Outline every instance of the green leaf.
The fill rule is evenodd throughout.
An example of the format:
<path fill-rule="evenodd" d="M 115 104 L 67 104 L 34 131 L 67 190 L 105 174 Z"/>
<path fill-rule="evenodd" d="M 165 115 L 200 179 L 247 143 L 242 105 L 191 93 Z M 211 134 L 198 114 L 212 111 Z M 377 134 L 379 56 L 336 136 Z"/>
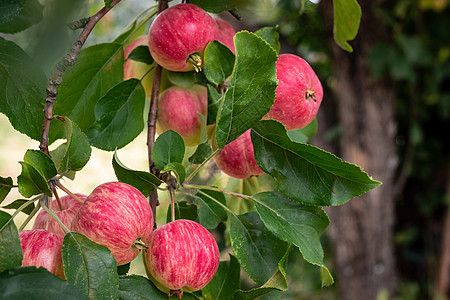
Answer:
<path fill-rule="evenodd" d="M 9 21 L 17 15 L 18 15 L 24 6 L 25 6 L 26 0 L 3 0 L 0 4 L 0 23 L 4 23 Z"/>
<path fill-rule="evenodd" d="M 2 208 L 7 209 L 17 209 L 27 202 L 29 201 L 24 199 L 23 199 L 19 199 L 7 205 L 2 207 Z M 31 203 L 23 209 L 22 212 L 28 215 L 30 215 L 34 209 L 35 207 L 33 203 Z"/>
<path fill-rule="evenodd" d="M 306 126 L 300 129 L 287 131 L 287 133 L 290 139 L 295 142 L 300 143 L 307 143 L 311 137 L 312 137 L 316 134 L 317 130 L 317 120 L 315 117 L 312 122 Z"/>
<path fill-rule="evenodd" d="M 225 81 L 232 73 L 234 65 L 235 56 L 231 50 L 227 47 L 221 43 L 217 41 L 213 41 L 208 44 L 205 50 L 204 55 L 204 73 L 206 77 L 209 81 L 217 86 Z"/>
<path fill-rule="evenodd" d="M 35 140 L 39 140 L 41 136 L 42 124 L 44 116 L 43 112 L 46 94 L 47 80 L 43 72 L 21 48 L 14 43 L 6 40 L 0 37 L 0 112 L 6 115 L 14 128 L 18 131 L 25 134 Z"/>
<path fill-rule="evenodd" d="M 40 300 L 44 299 L 49 300 L 83 300 L 89 298 L 76 288 L 73 284 L 54 275 L 41 266 L 38 270 L 35 266 L 28 266 L 9 270 L 2 273 L 0 273 L 0 299 L 7 300 L 25 299 L 30 300 Z"/>
<path fill-rule="evenodd" d="M 129 59 L 139 62 L 147 63 L 145 64 L 151 65 L 154 61 L 150 53 L 148 46 L 144 45 L 141 45 L 132 50 L 132 52 L 128 55 L 127 59 Z"/>
<path fill-rule="evenodd" d="M 326 206 L 334 206 L 343 204 L 354 197 L 358 196 L 382 184 L 374 180 L 358 166 L 343 161 L 334 155 L 311 145 L 292 142 L 287 135 L 285 127 L 281 123 L 271 120 L 266 120 L 258 123 L 252 128 L 251 136 L 254 147 L 255 157 L 259 167 L 274 178 L 277 189 L 283 195 L 291 200 L 311 205 Z"/>
<path fill-rule="evenodd" d="M 196 149 L 196 150 L 193 155 L 189 157 L 188 161 L 192 164 L 200 164 L 208 157 L 212 154 L 211 145 L 210 147 L 209 142 L 204 142 L 206 143 L 199 144 Z"/>
<path fill-rule="evenodd" d="M 25 162 L 18 162 L 22 165 L 22 170 L 21 174 L 17 178 L 19 192 L 26 198 L 39 194 L 44 193 L 51 197 L 52 193 L 46 180 L 41 173 L 35 169 L 32 165 L 30 165 Z"/>
<path fill-rule="evenodd" d="M 172 130 L 168 130 L 160 135 L 159 135 L 155 142 L 152 152 L 152 156 L 155 164 L 158 169 L 163 170 L 166 165 L 173 162 L 182 163 L 184 157 L 185 151 L 185 147 L 184 142 L 182 138 L 179 134 Z"/>
<path fill-rule="evenodd" d="M 182 184 L 184 181 L 186 177 L 186 173 L 185 168 L 181 163 L 177 162 L 172 162 L 174 163 L 169 163 L 166 165 L 164 167 L 161 171 L 161 173 L 174 172 L 176 177 L 177 177 L 177 181 L 178 185 Z"/>
<path fill-rule="evenodd" d="M 80 53 L 77 59 L 75 66 L 67 69 L 64 74 L 62 83 L 59 88 L 55 105 L 53 111 L 55 115 L 67 116 L 69 118 L 79 126 L 82 132 L 87 132 L 95 121 L 95 115 L 94 111 L 96 103 L 114 86 L 123 81 L 123 69 L 124 57 L 122 45 L 118 44 L 109 43 L 107 44 L 97 44 L 84 49 Z M 51 130 L 52 137 L 60 136 L 58 126 L 54 126 Z"/>
<path fill-rule="evenodd" d="M 223 207 L 216 202 L 219 202 L 226 206 L 226 200 L 224 194 L 216 191 L 208 190 L 202 190 L 196 194 L 196 202 L 198 206 L 198 211 L 199 223 L 204 227 L 208 229 L 213 229 L 217 227 L 220 222 L 225 222 L 227 219 L 227 213 Z M 211 198 L 215 199 L 216 201 L 212 200 Z"/>
<path fill-rule="evenodd" d="M 207 121 L 207 125 L 214 124 L 216 123 L 217 115 L 218 112 L 220 108 L 224 95 L 223 95 L 216 90 L 216 88 L 209 84 L 207 84 L 208 98 L 208 106 Z"/>
<path fill-rule="evenodd" d="M 208 12 L 215 13 L 219 13 L 224 11 L 233 10 L 236 6 L 235 1 L 231 0 L 192 0 L 188 2 L 195 5 L 196 5 L 202 8 Z"/>
<path fill-rule="evenodd" d="M 240 266 L 236 258 L 232 254 L 229 261 L 220 261 L 218 269 L 212 280 L 202 290 L 202 295 L 205 300 L 225 300 L 232 299 L 233 293 L 240 288 Z"/>
<path fill-rule="evenodd" d="M 334 37 L 335 42 L 343 49 L 349 52 L 353 52 L 353 49 L 348 42 L 354 39 L 357 35 L 360 23 L 361 17 L 361 8 L 356 0 L 333 0 L 334 14 L 334 25 L 333 29 Z"/>
<path fill-rule="evenodd" d="M 269 280 L 278 269 L 278 263 L 287 251 L 288 244 L 275 237 L 264 225 L 255 210 L 246 214 L 238 216 L 230 214 L 230 234 L 231 244 L 234 254 L 245 271 L 256 283 L 263 284 Z"/>
<path fill-rule="evenodd" d="M 56 165 L 59 173 L 81 170 L 87 163 L 89 161 L 92 150 L 87 137 L 73 121 L 66 117 L 55 116 L 55 119 L 59 120 L 64 126 L 67 142 L 60 145 L 58 148 L 50 152 Z"/>
<path fill-rule="evenodd" d="M 43 152 L 39 150 L 34 150 L 28 149 L 24 156 L 24 162 L 30 165 L 36 169 L 47 181 L 57 175 L 57 171 L 54 163 L 50 157 Z"/>
<path fill-rule="evenodd" d="M 263 27 L 256 31 L 255 34 L 259 36 L 263 39 L 278 53 L 280 49 L 279 34 L 279 32 L 278 27 Z"/>
<path fill-rule="evenodd" d="M 43 11 L 44 7 L 40 4 L 38 0 L 27 0 L 24 6 L 21 10 L 19 14 L 14 17 L 8 22 L 0 24 L 0 32 L 12 34 L 12 33 L 16 33 L 24 30 L 35 24 L 39 23 L 43 17 Z"/>
<path fill-rule="evenodd" d="M 333 283 L 333 279 L 329 271 L 323 261 L 323 250 L 320 241 L 320 237 L 329 225 L 329 219 L 323 209 L 319 207 L 304 205 L 290 200 L 275 192 L 264 192 L 253 196 L 257 211 L 265 225 L 272 233 L 282 240 L 292 243 L 298 247 L 305 260 L 322 268 L 322 285 L 327 286 Z"/>
<path fill-rule="evenodd" d="M 0 176 L 0 204 L 4 200 L 10 191 L 13 186 L 13 181 L 11 177 L 5 178 L 4 178 Z"/>
<path fill-rule="evenodd" d="M 21 265 L 23 257 L 22 250 L 19 237 L 17 228 L 14 223 L 15 222 L 10 221 L 11 217 L 7 212 L 0 211 L 0 228 L 4 228 L 0 232 L 0 272 L 16 267 Z M 0 298 L 3 299 L 1 296 L 1 291 L 4 289 L 0 289 Z"/>
<path fill-rule="evenodd" d="M 195 76 L 194 72 L 175 72 L 166 70 L 167 79 L 174 85 L 187 89 L 188 89 L 194 86 L 195 82 Z"/>
<path fill-rule="evenodd" d="M 192 204 L 185 201 L 181 201 L 179 202 L 175 202 L 175 218 L 176 220 L 181 219 L 187 219 L 189 220 L 196 221 L 198 217 L 197 208 L 197 206 Z M 167 213 L 166 222 L 168 223 L 172 221 L 171 218 L 171 206 L 170 204 Z"/>
<path fill-rule="evenodd" d="M 143 114 L 145 102 L 145 91 L 139 79 L 130 79 L 120 83 L 115 86 L 104 96 L 98 101 L 95 107 L 95 121 L 87 133 L 88 138 L 92 145 L 102 150 L 111 151 L 115 149 L 124 147 L 140 134 L 144 128 L 144 123 Z"/>
<path fill-rule="evenodd" d="M 218 120 L 216 130 L 216 138 L 218 147 L 222 148 L 228 143 L 234 140 L 246 131 L 265 115 L 269 111 L 275 100 L 275 91 L 277 86 L 276 69 L 277 54 L 268 43 L 256 35 L 245 31 L 241 31 L 236 34 L 234 38 L 237 54 L 234 68 L 230 84 L 226 92 L 224 101 L 218 113 Z"/>
<path fill-rule="evenodd" d="M 167 300 L 168 298 L 166 294 L 158 290 L 151 281 L 144 277 L 136 275 L 129 276 L 121 276 L 119 280 L 119 299 L 124 300 L 134 300 L 138 299 L 145 300 L 159 300 Z"/>
<path fill-rule="evenodd" d="M 68 233 L 64 238 L 62 249 L 62 256 L 65 275 L 68 281 L 72 283 L 83 292 L 91 299 L 118 299 L 118 290 L 119 278 L 117 272 L 117 263 L 107 247 L 94 243 L 84 236 L 78 233 Z"/>
<path fill-rule="evenodd" d="M 113 1 L 114 0 L 104 0 L 105 6 L 109 8 L 110 8 Z"/>
<path fill-rule="evenodd" d="M 233 299 L 246 300 L 254 299 L 258 297 L 266 299 L 276 299 L 280 295 L 281 291 L 286 291 L 288 288 L 286 277 L 285 266 L 287 263 L 287 259 L 291 250 L 292 246 L 289 246 L 286 251 L 284 255 L 278 263 L 278 268 L 273 275 L 265 284 L 260 287 L 254 288 L 250 290 L 246 291 L 239 290 L 234 293 Z"/>
<path fill-rule="evenodd" d="M 148 172 L 133 170 L 128 168 L 120 162 L 116 151 L 113 157 L 112 163 L 114 171 L 118 181 L 126 183 L 136 188 L 141 191 L 144 196 L 147 197 L 151 194 L 155 187 L 160 185 L 164 181 L 162 181 L 154 175 Z"/>

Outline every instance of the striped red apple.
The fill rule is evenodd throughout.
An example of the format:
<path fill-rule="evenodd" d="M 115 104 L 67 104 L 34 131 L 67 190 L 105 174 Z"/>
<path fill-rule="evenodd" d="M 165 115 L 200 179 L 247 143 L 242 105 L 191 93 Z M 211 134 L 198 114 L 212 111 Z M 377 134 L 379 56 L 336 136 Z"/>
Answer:
<path fill-rule="evenodd" d="M 303 128 L 313 120 L 317 113 L 323 97 L 323 90 L 319 79 L 309 64 L 305 60 L 298 56 L 290 54 L 283 54 L 279 56 L 276 66 L 277 72 L 278 86 L 276 89 L 276 98 L 274 103 L 270 110 L 264 117 L 264 119 L 274 119 L 284 124 L 287 130 L 293 130 Z"/>
<path fill-rule="evenodd" d="M 61 251 L 62 251 L 63 236 L 43 229 L 34 229 L 32 230 L 27 230 L 19 231 L 19 235 L 23 254 L 22 266 L 29 266 L 44 267 L 50 272 L 64 279 L 65 279 L 63 268 L 63 264 Z"/>
<path fill-rule="evenodd" d="M 152 56 L 155 61 L 164 68 L 171 71 L 190 71 L 194 69 L 198 70 L 202 65 L 203 53 L 208 43 L 216 39 L 217 33 L 217 29 L 216 24 L 211 16 L 201 8 L 192 4 L 178 4 L 168 8 L 159 14 L 152 23 L 149 29 L 149 49 Z"/>
<path fill-rule="evenodd" d="M 114 256 L 118 265 L 126 264 L 132 261 L 139 253 L 142 245 L 146 245 L 149 241 L 153 230 L 153 217 L 151 208 L 149 202 L 141 192 L 135 188 L 125 183 L 119 182 L 108 182 L 97 186 L 87 198 L 74 218 L 72 224 L 71 229 L 84 235 L 91 240 L 108 248 Z"/>
<path fill-rule="evenodd" d="M 257 164 L 255 159 L 253 146 L 250 135 L 250 130 L 247 130 L 246 132 L 220 150 L 214 157 L 214 161 L 221 171 L 232 177 L 240 179 L 247 178 L 254 175 L 260 175 L 264 173 Z M 215 148 L 214 142 L 212 147 Z"/>
<path fill-rule="evenodd" d="M 164 225 L 155 230 L 150 241 L 149 245 L 144 254 L 144 263 L 148 276 L 160 290 L 167 293 L 171 293 L 175 291 L 179 293 L 196 291 L 201 289 L 209 283 L 216 273 L 219 263 L 219 250 L 216 242 L 210 232 L 198 223 L 190 220 L 180 219 Z"/>

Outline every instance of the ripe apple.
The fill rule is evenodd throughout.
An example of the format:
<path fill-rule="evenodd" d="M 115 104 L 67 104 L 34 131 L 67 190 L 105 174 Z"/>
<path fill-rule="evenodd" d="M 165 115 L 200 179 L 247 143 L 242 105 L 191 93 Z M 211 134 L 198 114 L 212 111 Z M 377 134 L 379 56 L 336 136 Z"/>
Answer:
<path fill-rule="evenodd" d="M 75 216 L 72 223 L 71 229 L 84 235 L 94 242 L 105 246 L 111 250 L 111 254 L 115 257 L 118 265 L 122 265 L 132 261 L 139 253 L 142 244 L 147 244 L 153 231 L 153 217 L 151 208 L 149 203 L 142 193 L 135 188 L 125 183 L 117 182 L 108 182 L 97 186 L 87 198 Z"/>
<path fill-rule="evenodd" d="M 124 56 L 126 60 L 124 64 L 124 81 L 133 78 L 141 79 L 148 71 L 148 73 L 142 80 L 142 84 L 144 88 L 145 92 L 147 98 L 150 98 L 151 94 L 152 85 L 153 77 L 153 70 L 149 72 L 152 66 L 145 63 L 127 59 L 131 52 L 137 47 L 143 45 L 148 45 L 148 35 L 144 35 L 138 37 L 126 46 L 124 50 Z"/>
<path fill-rule="evenodd" d="M 159 14 L 152 23 L 149 29 L 149 49 L 154 60 L 165 69 L 172 71 L 190 71 L 194 69 L 199 70 L 202 65 L 202 59 L 203 53 L 208 43 L 216 39 L 217 33 L 217 28 L 212 17 L 201 8 L 192 4 L 178 4 L 168 8 Z"/>
<path fill-rule="evenodd" d="M 68 195 L 66 195 L 60 198 L 61 207 L 60 207 L 56 198 L 53 199 L 51 203 L 51 207 L 55 212 L 64 225 L 70 229 L 71 224 L 74 217 L 78 211 L 82 204 Z M 36 217 L 33 227 L 33 229 L 46 229 L 51 232 L 59 234 L 63 236 L 66 235 L 64 231 L 55 219 L 48 215 L 48 213 L 44 210 L 40 210 Z M 88 196 L 81 194 L 76 193 L 76 196 L 82 200 L 83 200 Z M 47 226 L 47 221 L 48 223 L 48 229 Z"/>
<path fill-rule="evenodd" d="M 148 247 L 145 251 L 144 256 L 144 264 L 149 277 L 159 289 L 167 293 L 174 291 L 191 292 L 199 290 L 208 284 L 215 274 L 219 264 L 219 250 L 216 242 L 210 232 L 198 223 L 190 220 L 180 219 L 163 225 L 154 231 Z"/>
<path fill-rule="evenodd" d="M 260 175 L 264 173 L 258 166 L 255 159 L 253 146 L 250 135 L 250 130 L 248 130 L 235 140 L 228 144 L 214 156 L 214 160 L 219 169 L 228 175 L 235 178 L 241 179 L 249 177 L 253 175 Z M 213 143 L 214 149 L 216 147 Z"/>
<path fill-rule="evenodd" d="M 62 254 L 61 253 L 64 236 L 42 229 L 34 229 L 32 230 L 27 230 L 19 231 L 19 235 L 22 249 L 23 249 L 23 255 L 22 266 L 29 266 L 44 267 L 50 272 L 64 279 L 65 277 L 63 270 Z"/>
<path fill-rule="evenodd" d="M 202 121 L 198 114 L 198 113 L 203 114 L 206 118 L 207 114 L 208 103 L 207 88 L 201 85 L 195 85 L 187 90 L 177 86 L 173 86 L 161 93 L 158 109 L 157 127 L 157 132 L 160 134 L 170 129 L 175 131 L 181 135 L 184 141 L 186 146 L 194 146 L 199 144 L 202 126 Z"/>
<path fill-rule="evenodd" d="M 307 62 L 298 56 L 290 54 L 281 54 L 276 65 L 277 72 L 278 86 L 276 90 L 276 100 L 268 113 L 264 117 L 264 119 L 272 119 L 277 120 L 284 124 L 287 130 L 291 130 L 303 128 L 311 122 L 316 115 L 322 101 L 323 93 L 322 85 L 313 70 Z"/>
<path fill-rule="evenodd" d="M 216 40 L 220 42 L 229 48 L 234 54 L 236 53 L 235 49 L 234 40 L 235 31 L 233 27 L 226 21 L 220 18 L 214 18 L 214 20 L 217 26 L 217 36 Z"/>

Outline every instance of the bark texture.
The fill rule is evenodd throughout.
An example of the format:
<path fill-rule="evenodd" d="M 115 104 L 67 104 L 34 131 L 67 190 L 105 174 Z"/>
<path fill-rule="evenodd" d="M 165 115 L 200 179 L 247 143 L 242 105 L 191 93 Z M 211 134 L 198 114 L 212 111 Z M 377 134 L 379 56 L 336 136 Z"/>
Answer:
<path fill-rule="evenodd" d="M 382 1 L 366 0 L 359 0 L 363 14 L 358 37 L 351 44 L 355 52 L 348 53 L 337 47 L 332 40 L 335 83 L 335 94 L 341 131 L 340 155 L 344 160 L 359 165 L 375 179 L 383 182 L 383 185 L 339 207 L 329 208 L 331 223 L 329 234 L 333 244 L 341 300 L 375 299 L 381 291 L 395 292 L 397 284 L 393 238 L 394 216 L 394 180 L 397 163 L 397 156 L 395 147 L 396 125 L 394 113 L 395 109 L 394 105 L 395 99 L 393 90 L 388 83 L 373 80 L 367 62 L 367 55 L 374 44 L 385 39 L 387 33 L 382 23 L 375 17 L 374 8 Z M 332 1 L 321 1 L 322 10 L 331 33 L 333 14 Z"/>

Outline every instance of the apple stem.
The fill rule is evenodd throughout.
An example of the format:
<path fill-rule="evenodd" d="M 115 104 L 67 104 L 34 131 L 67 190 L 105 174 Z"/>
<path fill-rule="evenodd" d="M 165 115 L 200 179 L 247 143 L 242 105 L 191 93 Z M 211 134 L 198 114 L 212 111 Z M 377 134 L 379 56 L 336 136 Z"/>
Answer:
<path fill-rule="evenodd" d="M 315 103 L 317 100 L 315 94 L 316 92 L 315 91 L 307 90 L 306 93 L 306 99 L 307 99 L 311 98 Z"/>
<path fill-rule="evenodd" d="M 195 71 L 198 72 L 199 72 L 203 69 L 201 67 L 202 65 L 202 59 L 199 54 L 195 53 L 194 53 L 190 55 L 189 54 L 188 60 L 193 66 Z"/>
<path fill-rule="evenodd" d="M 147 249 L 149 247 L 139 238 L 134 242 L 133 246 L 141 250 Z"/>
<path fill-rule="evenodd" d="M 172 187 L 169 187 L 169 191 L 171 203 L 171 218 L 172 222 L 175 221 L 175 207 L 174 192 Z"/>
<path fill-rule="evenodd" d="M 77 201 L 82 204 L 85 202 L 79 198 L 79 197 L 74 194 L 69 190 L 63 186 L 60 182 L 58 182 L 55 184 L 67 194 L 71 197 Z"/>
<path fill-rule="evenodd" d="M 53 192 L 58 204 L 59 210 L 61 211 L 63 210 L 62 207 L 59 196 L 55 188 L 53 191 Z"/>

